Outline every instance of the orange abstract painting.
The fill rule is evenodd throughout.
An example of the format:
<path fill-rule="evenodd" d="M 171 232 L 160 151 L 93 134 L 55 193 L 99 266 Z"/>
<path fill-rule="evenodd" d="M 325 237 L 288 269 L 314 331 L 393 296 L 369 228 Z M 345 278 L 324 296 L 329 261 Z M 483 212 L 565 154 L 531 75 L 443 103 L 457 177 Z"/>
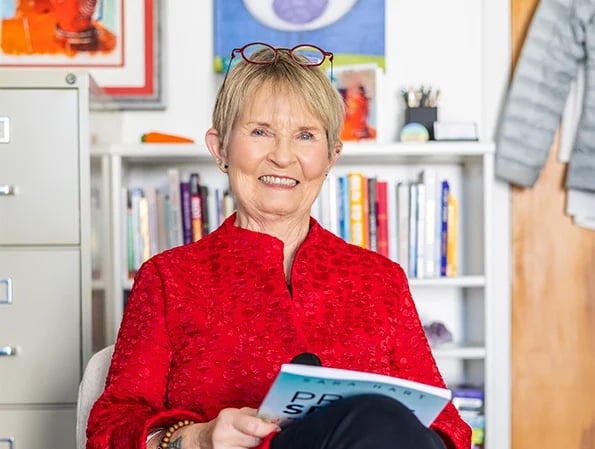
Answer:
<path fill-rule="evenodd" d="M 0 40 L 0 49 L 4 55 L 61 55 L 73 58 L 80 52 L 95 53 L 109 53 L 115 51 L 117 40 L 116 35 L 94 18 L 97 0 L 80 1 L 76 0 L 29 0 L 17 2 L 12 17 L 4 18 L 1 29 Z"/>

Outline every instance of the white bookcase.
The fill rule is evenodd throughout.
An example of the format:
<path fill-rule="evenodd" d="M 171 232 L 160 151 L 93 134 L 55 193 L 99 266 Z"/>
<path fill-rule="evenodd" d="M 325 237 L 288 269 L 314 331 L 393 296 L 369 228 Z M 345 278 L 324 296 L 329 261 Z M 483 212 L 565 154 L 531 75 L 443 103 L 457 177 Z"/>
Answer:
<path fill-rule="evenodd" d="M 435 348 L 434 353 L 443 374 L 449 384 L 470 383 L 483 386 L 485 391 L 486 449 L 509 447 L 508 424 L 501 419 L 509 416 L 509 360 L 508 335 L 501 335 L 498 331 L 507 332 L 508 327 L 493 322 L 490 318 L 505 316 L 509 306 L 509 297 L 495 297 L 493 279 L 494 265 L 491 260 L 496 241 L 492 227 L 493 163 L 494 144 L 490 142 L 430 142 L 426 143 L 346 143 L 341 158 L 332 173 L 339 175 L 355 171 L 390 181 L 389 189 L 399 180 L 414 180 L 423 168 L 433 166 L 442 178 L 448 178 L 453 192 L 459 200 L 459 220 L 458 276 L 410 280 L 411 290 L 423 321 L 443 321 L 453 334 L 453 342 Z M 101 193 L 103 231 L 101 249 L 102 278 L 97 280 L 95 286 L 105 294 L 105 343 L 111 343 L 115 338 L 123 309 L 125 293 L 132 286 L 126 270 L 122 216 L 122 188 L 165 185 L 167 168 L 178 167 L 184 176 L 195 170 L 210 187 L 226 188 L 227 179 L 216 167 L 205 147 L 200 145 L 174 144 L 140 144 L 97 147 L 92 150 L 92 183 Z"/>

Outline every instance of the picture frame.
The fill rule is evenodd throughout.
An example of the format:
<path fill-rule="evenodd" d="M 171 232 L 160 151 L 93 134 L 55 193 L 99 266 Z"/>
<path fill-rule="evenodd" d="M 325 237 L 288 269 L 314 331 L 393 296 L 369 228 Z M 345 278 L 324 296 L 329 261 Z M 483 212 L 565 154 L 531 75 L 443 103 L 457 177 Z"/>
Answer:
<path fill-rule="evenodd" d="M 229 64 L 232 50 L 251 42 L 265 42 L 274 47 L 290 48 L 303 43 L 311 43 L 334 54 L 336 64 L 375 64 L 385 68 L 385 21 L 386 0 L 280 1 L 244 0 L 213 0 L 213 19 L 214 71 L 224 74 Z M 366 30 L 365 40 L 355 30 Z"/>
<path fill-rule="evenodd" d="M 117 110 L 156 110 L 165 109 L 162 76 L 161 40 L 162 36 L 161 12 L 162 0 L 98 0 L 92 14 L 88 19 L 88 26 L 78 33 L 60 28 L 60 21 L 68 22 L 67 14 L 76 8 L 77 1 L 63 1 L 56 5 L 46 0 L 39 2 L 20 2 L 13 10 L 0 14 L 0 69 L 23 68 L 63 69 L 70 68 L 88 71 L 98 87 L 109 99 L 105 107 Z M 60 11 L 57 5 L 70 4 L 70 11 Z"/>
<path fill-rule="evenodd" d="M 341 141 L 365 141 L 374 142 L 382 140 L 382 133 L 380 116 L 381 106 L 382 70 L 377 64 L 352 64 L 336 66 L 333 68 L 332 81 L 345 102 L 345 120 L 341 135 Z"/>

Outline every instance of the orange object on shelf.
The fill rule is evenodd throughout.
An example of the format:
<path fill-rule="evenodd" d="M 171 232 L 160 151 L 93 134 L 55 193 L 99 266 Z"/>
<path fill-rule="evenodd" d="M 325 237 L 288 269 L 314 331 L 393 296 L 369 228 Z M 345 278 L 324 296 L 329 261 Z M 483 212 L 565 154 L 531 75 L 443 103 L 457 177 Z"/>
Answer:
<path fill-rule="evenodd" d="M 144 143 L 194 143 L 194 140 L 186 137 L 158 132 L 149 132 L 141 135 L 141 142 Z"/>

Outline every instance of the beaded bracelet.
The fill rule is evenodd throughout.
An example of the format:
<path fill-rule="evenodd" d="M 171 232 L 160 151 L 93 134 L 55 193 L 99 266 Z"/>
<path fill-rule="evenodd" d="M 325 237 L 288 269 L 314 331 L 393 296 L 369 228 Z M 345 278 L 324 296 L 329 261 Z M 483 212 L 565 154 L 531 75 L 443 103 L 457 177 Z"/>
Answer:
<path fill-rule="evenodd" d="M 157 448 L 167 449 L 171 438 L 174 432 L 181 428 L 196 423 L 191 420 L 183 420 L 185 421 L 180 421 L 173 425 L 168 428 L 161 440 Z"/>

